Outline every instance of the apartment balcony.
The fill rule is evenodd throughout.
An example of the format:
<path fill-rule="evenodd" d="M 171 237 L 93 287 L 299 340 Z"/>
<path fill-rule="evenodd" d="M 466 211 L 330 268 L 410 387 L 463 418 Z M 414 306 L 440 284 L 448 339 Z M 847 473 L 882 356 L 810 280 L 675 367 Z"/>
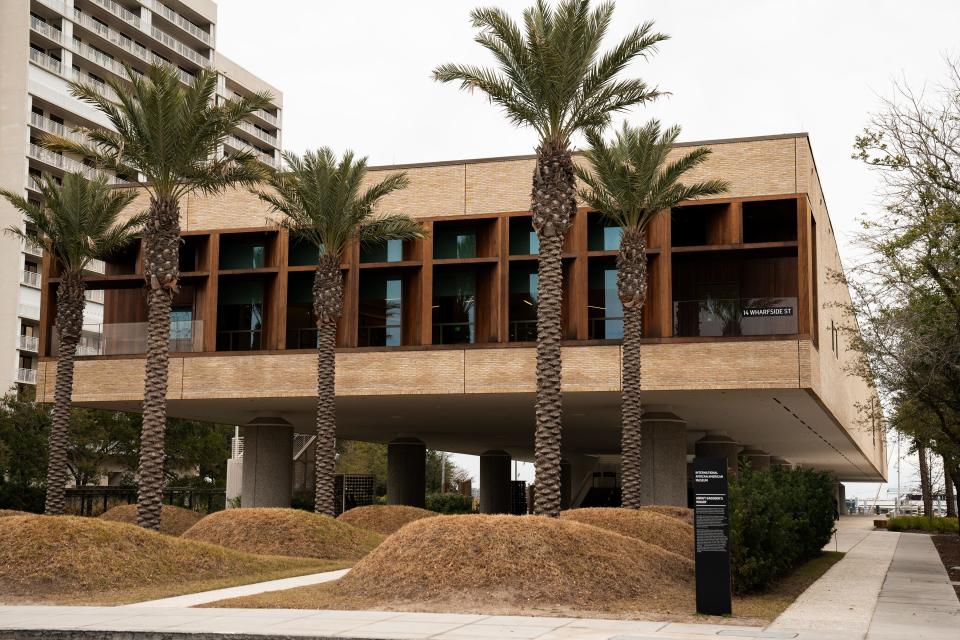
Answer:
<path fill-rule="evenodd" d="M 35 385 L 37 380 L 37 370 L 35 369 L 18 368 L 17 370 L 16 379 L 17 383 Z"/>
<path fill-rule="evenodd" d="M 74 38 L 73 45 L 74 52 L 78 53 L 83 57 L 95 63 L 110 72 L 123 78 L 127 78 L 127 73 L 125 65 L 119 61 L 109 56 Z"/>
<path fill-rule="evenodd" d="M 45 5 L 56 11 L 62 15 L 66 14 L 65 4 L 63 0 L 39 0 L 40 3 Z"/>
<path fill-rule="evenodd" d="M 279 163 L 273 155 L 267 154 L 248 143 L 232 135 L 228 135 L 225 140 L 226 145 L 238 151 L 248 151 L 254 154 L 258 160 L 272 167 L 278 167 Z"/>
<path fill-rule="evenodd" d="M 237 126 L 239 129 L 259 139 L 269 143 L 274 146 L 278 146 L 278 141 L 277 137 L 266 132 L 245 121 L 241 121 Z"/>
<path fill-rule="evenodd" d="M 159 29 L 152 27 L 151 32 L 154 38 L 187 59 L 196 64 L 205 68 L 209 68 L 212 64 L 210 59 Z"/>
<path fill-rule="evenodd" d="M 62 31 L 51 25 L 35 17 L 31 16 L 30 21 L 30 26 L 31 30 L 39 34 L 56 43 L 62 43 L 63 37 Z"/>
<path fill-rule="evenodd" d="M 125 50 L 142 60 L 149 63 L 151 60 L 149 50 L 117 31 L 100 23 L 78 9 L 74 9 L 74 21 L 86 29 L 96 34 L 113 45 Z"/>
<path fill-rule="evenodd" d="M 104 304 L 104 290 L 100 289 L 96 289 L 94 290 L 87 290 L 84 292 L 84 296 L 87 301 L 100 304 Z"/>
<path fill-rule="evenodd" d="M 95 179 L 103 173 L 80 162 L 31 143 L 28 148 L 28 156 L 42 163 L 70 172 L 79 173 L 90 179 Z M 112 184 L 122 184 L 127 182 L 105 173 L 108 177 L 107 183 Z M 28 180 L 28 184 L 31 180 L 35 184 L 29 186 L 39 191 L 39 185 L 32 176 Z"/>
<path fill-rule="evenodd" d="M 20 280 L 21 284 L 35 288 L 40 288 L 40 276 L 39 272 L 22 270 Z"/>
<path fill-rule="evenodd" d="M 24 240 L 22 244 L 22 248 L 23 252 L 31 256 L 39 257 L 43 257 L 43 247 L 35 243 L 28 241 Z"/>
<path fill-rule="evenodd" d="M 31 48 L 29 54 L 30 61 L 47 70 L 57 74 L 62 74 L 62 62 L 44 53 Z"/>
<path fill-rule="evenodd" d="M 90 356 L 146 354 L 147 334 L 147 323 L 141 321 L 135 323 L 108 323 L 86 324 L 82 327 L 84 335 L 78 345 L 77 355 Z M 203 328 L 203 321 L 171 321 L 169 348 L 171 353 L 202 352 Z M 56 353 L 59 338 L 55 326 L 51 333 L 51 347 Z"/>
<path fill-rule="evenodd" d="M 105 97 L 110 101 L 115 103 L 119 103 L 119 97 L 113 89 L 105 83 L 75 69 L 70 69 L 66 74 L 67 79 L 83 84 L 92 85 L 97 91 L 101 95 Z"/>
<path fill-rule="evenodd" d="M 151 0 L 148 4 L 152 11 L 178 27 L 206 45 L 213 47 L 214 43 L 212 35 L 191 22 L 177 12 L 156 0 Z"/>
<path fill-rule="evenodd" d="M 30 121 L 30 125 L 45 132 L 50 133 L 84 144 L 88 142 L 87 137 L 84 135 L 73 131 L 64 125 L 56 122 L 46 117 L 36 113 L 31 113 Z"/>
<path fill-rule="evenodd" d="M 279 127 L 279 117 L 259 108 L 250 115 L 257 118 L 275 127 Z M 221 91 L 220 94 L 223 98 L 229 101 L 235 101 L 244 97 L 230 89 L 226 89 L 225 92 Z"/>
<path fill-rule="evenodd" d="M 92 3 L 97 5 L 129 24 L 135 27 L 139 30 L 141 26 L 140 18 L 113 0 L 91 0 Z"/>
<path fill-rule="evenodd" d="M 94 273 L 101 274 L 105 274 L 105 262 L 101 260 L 94 259 L 89 261 L 87 265 L 86 270 Z"/>
<path fill-rule="evenodd" d="M 35 336 L 19 335 L 18 338 L 17 346 L 19 350 L 33 353 L 37 353 L 39 348 L 39 338 Z"/>

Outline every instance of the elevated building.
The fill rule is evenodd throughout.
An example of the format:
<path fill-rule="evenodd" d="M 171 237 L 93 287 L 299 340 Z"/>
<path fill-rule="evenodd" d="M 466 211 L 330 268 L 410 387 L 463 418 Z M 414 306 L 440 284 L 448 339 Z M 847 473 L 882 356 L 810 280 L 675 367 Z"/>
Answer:
<path fill-rule="evenodd" d="M 68 171 L 96 174 L 78 158 L 45 150 L 37 144 L 44 132 L 74 137 L 74 128 L 110 127 L 102 113 L 70 96 L 68 81 L 91 83 L 109 93 L 105 78 L 127 78 L 124 64 L 141 73 L 156 61 L 176 66 L 184 83 L 191 83 L 199 69 L 214 69 L 218 71 L 217 101 L 222 101 L 253 92 L 268 90 L 275 98 L 269 108 L 255 113 L 231 134 L 223 151 L 252 149 L 264 163 L 277 165 L 281 140 L 282 94 L 216 51 L 217 7 L 211 0 L 5 0 L 0 3 L 0 151 L 0 185 L 15 192 L 22 190 L 31 198 L 39 198 L 38 179 L 47 174 L 57 179 Z M 2 235 L 0 239 L 0 273 L 8 273 L 0 281 L 0 391 L 6 392 L 14 385 L 33 385 L 36 381 L 39 344 L 41 249 Z M 87 292 L 84 336 L 80 353 L 95 353 L 104 312 L 102 289 Z M 24 225 L 18 212 L 5 201 L 0 202 L 0 228 Z M 92 269 L 102 274 L 104 266 L 94 262 Z"/>
<path fill-rule="evenodd" d="M 742 459 L 755 466 L 796 465 L 833 471 L 841 481 L 881 481 L 887 468 L 884 438 L 874 391 L 844 369 L 853 356 L 838 329 L 849 292 L 828 275 L 842 267 L 807 135 L 790 134 L 677 145 L 709 145 L 714 153 L 692 178 L 725 178 L 732 184 L 728 195 L 683 204 L 658 216 L 649 232 L 649 296 L 645 307 L 642 396 L 646 407 L 644 485 L 649 503 L 687 504 L 687 459 L 694 455 L 726 456 L 733 471 Z M 336 371 L 338 427 L 342 438 L 390 443 L 391 501 L 423 502 L 423 447 L 482 456 L 480 481 L 488 504 L 504 504 L 511 459 L 531 460 L 534 439 L 536 243 L 528 209 L 533 157 L 523 156 L 375 168 L 372 179 L 403 169 L 412 186 L 385 199 L 383 212 L 404 212 L 420 220 L 430 233 L 424 241 L 391 243 L 379 249 L 352 248 L 343 264 L 346 297 L 339 329 Z M 182 288 L 173 308 L 168 408 L 173 416 L 245 425 L 244 506 L 287 503 L 294 434 L 313 430 L 316 374 L 310 287 L 317 255 L 272 222 L 266 205 L 243 189 L 216 198 L 190 197 L 183 204 Z M 622 312 L 617 296 L 615 255 L 620 232 L 599 214 L 579 208 L 564 249 L 564 502 L 570 506 L 601 502 L 615 492 L 619 460 Z M 104 291 L 104 331 L 95 356 L 83 356 L 77 364 L 74 399 L 78 405 L 136 411 L 142 398 L 146 309 L 137 245 L 88 284 Z M 50 336 L 57 279 L 46 264 L 41 315 L 39 398 L 52 401 L 55 366 Z"/>

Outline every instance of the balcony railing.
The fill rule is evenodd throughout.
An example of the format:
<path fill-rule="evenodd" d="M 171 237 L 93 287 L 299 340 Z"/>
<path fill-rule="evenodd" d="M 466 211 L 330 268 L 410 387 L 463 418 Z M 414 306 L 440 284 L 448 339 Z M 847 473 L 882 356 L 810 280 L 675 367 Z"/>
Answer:
<path fill-rule="evenodd" d="M 23 251 L 29 255 L 39 257 L 43 256 L 43 249 L 41 245 L 25 240 L 23 242 Z"/>
<path fill-rule="evenodd" d="M 401 344 L 402 338 L 402 324 L 389 324 L 387 325 L 363 325 L 359 327 L 359 346 L 397 346 Z"/>
<path fill-rule="evenodd" d="M 797 314 L 797 297 L 770 297 L 764 298 L 707 299 L 679 301 L 674 301 L 674 335 L 688 337 L 725 336 L 781 335 L 795 335 L 798 329 Z"/>
<path fill-rule="evenodd" d="M 89 356 L 142 354 L 146 352 L 147 323 L 116 323 L 84 324 L 83 329 L 84 336 L 78 346 L 76 355 Z M 203 321 L 172 321 L 169 346 L 171 352 L 181 353 L 202 351 Z M 58 333 L 55 327 L 51 334 L 51 348 L 56 352 L 58 341 Z"/>
<path fill-rule="evenodd" d="M 92 259 L 87 264 L 86 270 L 99 274 L 105 274 L 105 262 L 102 260 Z"/>
<path fill-rule="evenodd" d="M 104 299 L 104 290 L 100 289 L 89 289 L 84 292 L 85 299 L 90 302 L 98 303 L 103 305 Z"/>
<path fill-rule="evenodd" d="M 508 328 L 508 338 L 510 342 L 535 342 L 537 338 L 537 320 L 522 320 L 520 321 L 510 321 Z"/>
<path fill-rule="evenodd" d="M 100 23 L 78 9 L 74 9 L 74 19 L 76 23 L 97 34 L 104 39 L 117 46 L 135 55 L 142 60 L 149 62 L 150 58 L 148 49 L 139 44 L 117 31 Z"/>
<path fill-rule="evenodd" d="M 276 146 L 278 142 L 276 136 L 270 134 L 245 121 L 242 121 L 238 123 L 237 127 L 242 130 L 260 139 L 270 143 L 275 146 Z"/>
<path fill-rule="evenodd" d="M 79 53 L 85 58 L 94 62 L 103 68 L 123 78 L 127 77 L 126 67 L 119 61 L 75 38 L 73 42 L 73 47 L 74 51 Z"/>
<path fill-rule="evenodd" d="M 21 273 L 21 280 L 20 278 L 22 284 L 36 288 L 40 288 L 40 276 L 39 272 L 23 270 Z"/>
<path fill-rule="evenodd" d="M 65 5 L 63 0 L 39 0 L 40 3 L 45 5 L 53 9 L 61 14 L 65 14 Z"/>
<path fill-rule="evenodd" d="M 227 134 L 225 144 L 239 151 L 248 151 L 254 154 L 258 160 L 270 166 L 276 167 L 278 164 L 274 156 L 265 153 L 247 142 L 240 139 L 235 136 Z"/>
<path fill-rule="evenodd" d="M 476 341 L 475 334 L 475 323 L 471 322 L 448 322 L 446 323 L 433 323 L 432 327 L 434 344 L 463 344 L 468 343 L 472 344 Z"/>
<path fill-rule="evenodd" d="M 18 383 L 35 385 L 37 377 L 37 369 L 21 368 L 17 368 L 16 380 Z"/>
<path fill-rule="evenodd" d="M 209 32 L 205 31 L 162 3 L 156 0 L 152 0 L 150 5 L 153 11 L 179 27 L 196 38 L 208 45 L 213 46 L 213 38 Z"/>
<path fill-rule="evenodd" d="M 617 340 L 623 338 L 623 316 L 598 316 L 589 319 L 589 339 L 598 339 Z"/>
<path fill-rule="evenodd" d="M 97 90 L 97 92 L 108 100 L 115 103 L 119 102 L 119 98 L 114 90 L 105 83 L 87 74 L 71 68 L 67 73 L 66 78 L 82 84 L 91 85 Z"/>
<path fill-rule="evenodd" d="M 48 70 L 61 75 L 62 69 L 62 62 L 44 53 L 31 48 L 29 54 L 30 60 L 36 64 Z"/>
<path fill-rule="evenodd" d="M 201 67 L 210 67 L 211 63 L 210 59 L 184 44 L 175 38 L 153 26 L 151 32 L 154 38 Z"/>
<path fill-rule="evenodd" d="M 40 34 L 57 43 L 61 43 L 63 34 L 61 30 L 31 15 L 30 24 L 32 30 Z"/>
<path fill-rule="evenodd" d="M 39 342 L 38 337 L 34 336 L 20 335 L 18 338 L 18 348 L 23 351 L 33 352 L 34 353 L 38 352 Z"/>
<path fill-rule="evenodd" d="M 262 330 L 223 330 L 216 333 L 216 351 L 257 351 L 262 349 Z"/>
<path fill-rule="evenodd" d="M 30 122 L 31 125 L 44 131 L 50 133 L 78 142 L 86 144 L 88 140 L 86 136 L 80 133 L 76 132 L 65 126 L 37 113 L 31 113 Z"/>
<path fill-rule="evenodd" d="M 95 4 L 103 8 L 114 15 L 118 17 L 125 22 L 134 26 L 139 30 L 141 26 L 140 18 L 113 0 L 90 0 Z"/>

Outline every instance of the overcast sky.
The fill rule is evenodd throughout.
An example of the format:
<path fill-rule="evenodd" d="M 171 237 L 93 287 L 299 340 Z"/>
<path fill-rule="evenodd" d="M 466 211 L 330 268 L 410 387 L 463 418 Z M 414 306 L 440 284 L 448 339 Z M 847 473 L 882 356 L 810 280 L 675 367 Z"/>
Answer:
<path fill-rule="evenodd" d="M 672 95 L 625 116 L 636 124 L 652 117 L 683 127 L 683 141 L 808 131 L 834 227 L 842 243 L 854 229 L 856 216 L 876 207 L 876 178 L 850 157 L 853 139 L 896 79 L 935 84 L 944 74 L 943 56 L 960 54 L 960 3 L 955 0 L 777 0 L 667 0 L 657 1 L 619 0 L 611 29 L 610 43 L 643 21 L 654 20 L 656 29 L 672 36 L 650 61 L 637 63 L 629 71 Z M 280 89 L 284 93 L 283 140 L 285 148 L 297 152 L 326 145 L 340 151 L 350 147 L 377 165 L 532 153 L 535 141 L 530 132 L 513 128 L 485 99 L 430 80 L 431 69 L 442 62 L 491 63 L 473 39 L 469 10 L 485 4 L 502 7 L 518 18 L 530 1 L 422 0 L 410 1 L 219 0 L 217 49 Z M 874 496 L 876 485 L 851 488 L 854 494 Z"/>

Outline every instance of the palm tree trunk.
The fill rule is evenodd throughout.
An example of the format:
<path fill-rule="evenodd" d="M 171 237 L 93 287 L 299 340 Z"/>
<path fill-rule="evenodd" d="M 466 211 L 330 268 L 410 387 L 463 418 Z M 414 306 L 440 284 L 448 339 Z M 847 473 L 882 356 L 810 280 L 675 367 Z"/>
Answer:
<path fill-rule="evenodd" d="M 568 150 L 549 150 L 542 147 L 538 151 L 537 165 L 533 177 L 532 206 L 532 222 L 539 240 L 537 320 L 537 358 L 536 367 L 537 383 L 535 447 L 536 489 L 534 503 L 534 514 L 555 517 L 559 515 L 561 503 L 561 444 L 562 412 L 561 378 L 562 306 L 562 254 L 563 240 L 576 206 L 575 193 L 575 179 L 571 156 Z"/>
<path fill-rule="evenodd" d="M 932 485 L 926 447 L 918 442 L 917 449 L 921 487 L 921 492 L 924 514 L 927 518 L 931 516 L 933 510 Z"/>
<path fill-rule="evenodd" d="M 57 289 L 57 313 L 55 322 L 58 334 L 58 355 L 53 406 L 49 439 L 49 450 L 45 509 L 46 515 L 63 515 L 65 508 L 65 486 L 68 474 L 67 455 L 69 444 L 69 432 L 75 357 L 82 331 L 84 304 L 84 282 L 79 274 L 65 273 Z"/>
<path fill-rule="evenodd" d="M 944 474 L 945 494 L 947 504 L 946 517 L 957 517 L 957 509 L 955 504 L 956 494 L 951 474 L 951 463 L 945 455 L 943 461 Z"/>
<path fill-rule="evenodd" d="M 164 481 L 165 433 L 167 414 L 167 397 L 170 327 L 170 314 L 173 296 L 178 287 L 178 261 L 180 237 L 179 206 L 178 201 L 151 199 L 149 220 L 144 227 L 144 274 L 148 291 L 147 298 L 148 316 L 143 409 L 138 490 L 138 525 L 159 531 Z"/>
<path fill-rule="evenodd" d="M 334 484 L 336 448 L 335 383 L 336 361 L 336 324 L 342 310 L 343 280 L 338 258 L 323 255 L 315 275 L 313 289 L 314 311 L 318 324 L 317 358 L 316 446 L 315 453 L 315 512 L 331 516 L 335 516 L 334 495 Z"/>
<path fill-rule="evenodd" d="M 617 258 L 618 276 L 618 289 L 624 313 L 624 333 L 622 349 L 622 424 L 621 449 L 622 507 L 637 509 L 642 506 L 642 439 L 641 364 L 642 314 L 646 291 L 646 267 L 645 238 L 642 232 L 634 229 L 626 229 L 623 233 Z"/>

